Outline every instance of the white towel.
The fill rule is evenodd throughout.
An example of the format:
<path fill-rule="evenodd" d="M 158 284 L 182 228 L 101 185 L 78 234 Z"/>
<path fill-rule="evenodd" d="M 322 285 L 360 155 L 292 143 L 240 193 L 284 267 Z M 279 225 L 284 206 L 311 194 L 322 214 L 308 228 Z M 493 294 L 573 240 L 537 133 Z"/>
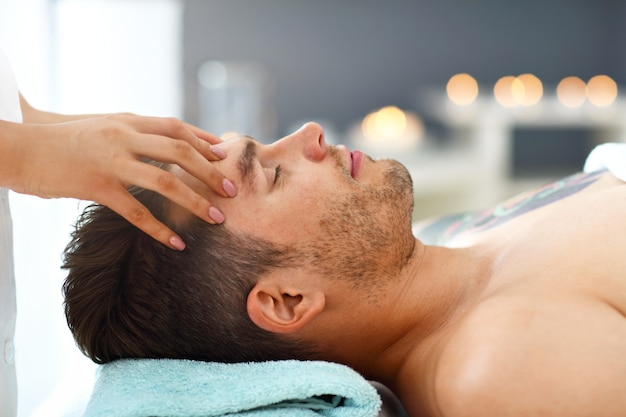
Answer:
<path fill-rule="evenodd" d="M 597 146 L 591 151 L 586 160 L 584 167 L 584 172 L 591 172 L 603 169 L 607 169 L 616 177 L 623 181 L 626 181 L 626 143 L 607 143 Z"/>

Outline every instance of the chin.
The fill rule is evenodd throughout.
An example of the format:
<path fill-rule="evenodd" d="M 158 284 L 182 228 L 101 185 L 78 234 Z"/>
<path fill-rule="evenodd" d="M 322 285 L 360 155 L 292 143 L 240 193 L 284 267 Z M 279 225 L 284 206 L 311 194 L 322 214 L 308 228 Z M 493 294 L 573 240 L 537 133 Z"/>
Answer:
<path fill-rule="evenodd" d="M 394 275 L 398 274 L 410 260 L 415 248 L 415 240 L 412 230 L 412 219 L 414 203 L 413 181 L 407 168 L 398 161 L 390 159 L 378 160 L 384 167 L 381 185 L 378 189 L 379 215 L 379 222 L 382 229 L 378 235 L 380 254 L 388 260 L 387 271 Z"/>
<path fill-rule="evenodd" d="M 383 175 L 383 182 L 382 187 L 389 195 L 388 197 L 390 201 L 397 201 L 397 212 L 398 216 L 407 215 L 410 223 L 414 205 L 414 201 L 413 182 L 410 174 L 407 168 L 399 162 L 391 159 L 384 160 L 386 166 Z"/>
<path fill-rule="evenodd" d="M 350 281 L 356 287 L 371 289 L 379 286 L 387 280 L 396 277 L 409 261 L 413 254 L 415 243 L 411 228 L 412 212 L 414 203 L 412 180 L 408 171 L 402 164 L 393 160 L 378 160 L 376 166 L 380 168 L 381 175 L 376 175 L 377 179 L 374 184 L 362 184 L 352 193 L 333 196 L 329 195 L 324 209 L 315 223 L 320 224 L 320 233 L 302 245 L 298 245 L 304 264 L 309 264 L 313 270 L 331 279 Z"/>
<path fill-rule="evenodd" d="M 385 175 L 385 179 L 392 191 L 390 201 L 395 202 L 396 207 L 393 207 L 392 222 L 394 219 L 397 228 L 394 232 L 397 237 L 399 247 L 399 251 L 398 255 L 407 262 L 413 252 L 415 244 L 415 240 L 412 231 L 412 217 L 414 206 L 414 202 L 413 181 L 407 168 L 399 162 L 394 160 L 389 160 L 389 166 Z"/>

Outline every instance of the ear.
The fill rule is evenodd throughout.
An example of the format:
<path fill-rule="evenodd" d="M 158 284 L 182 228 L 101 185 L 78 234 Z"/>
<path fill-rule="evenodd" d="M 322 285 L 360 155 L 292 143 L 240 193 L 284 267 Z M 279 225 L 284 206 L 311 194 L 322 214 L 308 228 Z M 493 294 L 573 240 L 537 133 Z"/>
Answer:
<path fill-rule="evenodd" d="M 247 309 L 249 317 L 259 328 L 275 333 L 292 333 L 301 329 L 323 310 L 325 305 L 325 294 L 319 289 L 307 290 L 301 290 L 294 287 L 288 288 L 269 280 L 260 280 L 247 296 Z"/>

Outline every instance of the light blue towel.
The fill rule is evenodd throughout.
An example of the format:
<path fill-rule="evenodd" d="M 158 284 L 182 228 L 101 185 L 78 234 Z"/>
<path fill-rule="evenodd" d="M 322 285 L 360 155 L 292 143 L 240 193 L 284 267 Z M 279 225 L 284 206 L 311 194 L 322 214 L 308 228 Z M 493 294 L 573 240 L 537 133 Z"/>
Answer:
<path fill-rule="evenodd" d="M 241 417 L 268 417 L 279 416 L 310 417 L 314 416 L 345 417 L 376 417 L 380 408 L 381 401 L 374 387 L 360 375 L 348 367 L 334 363 L 315 361 L 282 361 L 229 364 L 183 360 L 161 359 L 124 359 L 101 366 L 90 401 L 85 412 L 85 417 L 203 417 L 231 415 Z"/>

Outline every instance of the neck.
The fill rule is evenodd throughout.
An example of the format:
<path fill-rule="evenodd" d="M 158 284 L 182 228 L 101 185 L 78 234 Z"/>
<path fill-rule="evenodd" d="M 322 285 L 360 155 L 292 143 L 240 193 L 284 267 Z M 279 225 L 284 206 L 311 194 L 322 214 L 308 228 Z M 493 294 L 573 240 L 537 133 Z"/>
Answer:
<path fill-rule="evenodd" d="M 332 351 L 330 359 L 347 364 L 367 377 L 392 385 L 408 358 L 421 355 L 438 335 L 481 296 L 489 280 L 493 257 L 489 251 L 479 247 L 453 249 L 423 245 L 417 240 L 412 258 L 397 279 L 389 282 L 376 296 L 375 300 L 370 296 L 365 301 L 361 299 L 351 304 L 334 318 L 333 326 L 340 322 L 346 325 L 337 327 L 337 331 L 324 342 Z"/>

